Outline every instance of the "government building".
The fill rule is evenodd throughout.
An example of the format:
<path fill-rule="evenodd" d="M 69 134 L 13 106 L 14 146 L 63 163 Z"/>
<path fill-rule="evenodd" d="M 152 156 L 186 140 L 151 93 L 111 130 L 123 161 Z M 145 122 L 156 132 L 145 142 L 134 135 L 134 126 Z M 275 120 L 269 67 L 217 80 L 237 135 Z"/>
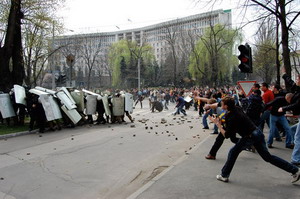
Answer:
<path fill-rule="evenodd" d="M 73 86 L 82 87 L 86 87 L 89 74 L 90 74 L 90 88 L 108 87 L 111 83 L 111 71 L 108 65 L 108 55 L 109 47 L 114 43 L 123 39 L 127 40 L 136 41 L 139 45 L 146 44 L 152 46 L 157 65 L 161 67 L 166 61 L 168 53 L 176 48 L 176 55 L 180 58 L 184 51 L 189 51 L 191 48 L 191 44 L 183 41 L 183 38 L 189 39 L 199 39 L 204 32 L 206 28 L 219 24 L 223 25 L 229 28 L 232 26 L 232 19 L 231 10 L 217 10 L 209 12 L 193 15 L 148 26 L 139 28 L 112 32 L 105 32 L 86 34 L 80 34 L 55 37 L 52 44 L 52 48 L 55 52 L 49 59 L 49 69 L 57 71 L 66 75 L 68 80 L 72 80 Z M 71 56 L 75 61 L 67 63 L 66 58 Z M 172 37 L 175 32 L 183 37 Z M 175 41 L 173 46 L 169 45 L 173 38 Z M 178 71 L 183 67 L 188 67 L 179 65 Z"/>

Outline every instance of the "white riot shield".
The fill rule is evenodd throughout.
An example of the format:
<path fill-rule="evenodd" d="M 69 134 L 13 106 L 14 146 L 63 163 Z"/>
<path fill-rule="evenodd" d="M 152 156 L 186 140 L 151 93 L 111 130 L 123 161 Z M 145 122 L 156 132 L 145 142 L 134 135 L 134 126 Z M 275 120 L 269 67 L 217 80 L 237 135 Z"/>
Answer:
<path fill-rule="evenodd" d="M 8 118 L 16 116 L 16 115 L 13 108 L 9 94 L 0 94 L 0 110 L 3 118 Z"/>
<path fill-rule="evenodd" d="M 83 92 L 89 94 L 89 95 L 93 95 L 101 97 L 102 96 L 98 94 L 88 90 L 82 89 Z"/>
<path fill-rule="evenodd" d="M 66 87 L 62 87 L 61 89 L 60 87 L 60 91 L 64 91 L 65 95 L 66 94 L 73 104 L 77 104 L 76 103 L 72 97 L 70 93 L 67 89 Z"/>
<path fill-rule="evenodd" d="M 51 94 L 55 96 L 56 91 L 55 91 L 41 87 L 37 86 L 36 85 L 35 89 L 46 92 L 47 93 Z"/>
<path fill-rule="evenodd" d="M 132 113 L 133 111 L 133 103 L 134 105 L 133 95 L 129 93 L 126 93 L 125 96 L 125 111 L 129 111 L 127 112 Z"/>
<path fill-rule="evenodd" d="M 105 114 L 110 116 L 111 115 L 111 111 L 109 107 L 108 98 L 108 96 L 106 95 L 102 97 L 102 101 L 104 106 L 105 112 Z"/>
<path fill-rule="evenodd" d="M 81 91 L 75 91 L 71 92 L 71 95 L 74 100 L 76 103 L 77 109 L 79 112 L 83 112 L 84 110 L 84 99 L 83 92 Z"/>
<path fill-rule="evenodd" d="M 17 104 L 22 104 L 26 106 L 26 99 L 25 101 L 26 97 L 25 88 L 21 86 L 17 85 L 14 85 L 15 100 Z"/>
<path fill-rule="evenodd" d="M 81 116 L 77 111 L 76 109 L 69 110 L 65 107 L 67 106 L 62 106 L 61 108 L 64 112 L 70 119 L 74 124 L 76 124 L 80 121 L 82 117 Z"/>
<path fill-rule="evenodd" d="M 52 95 L 46 94 L 48 95 L 40 95 L 40 97 L 39 98 L 42 104 L 45 111 L 45 116 L 46 114 L 47 121 L 51 121 L 62 118 L 61 112 L 59 107 L 57 103 L 54 99 Z"/>
<path fill-rule="evenodd" d="M 86 114 L 88 115 L 92 115 L 96 113 L 97 103 L 97 96 L 95 95 L 88 95 L 86 98 L 87 102 L 86 103 Z"/>
<path fill-rule="evenodd" d="M 56 94 L 56 95 L 59 99 L 63 105 L 65 105 L 68 110 L 75 109 L 78 107 L 74 104 L 76 103 L 73 103 L 64 91 L 58 91 Z"/>
<path fill-rule="evenodd" d="M 124 99 L 123 97 L 114 97 L 112 102 L 113 106 L 113 115 L 116 116 L 123 116 L 125 112 L 124 111 L 125 109 L 124 104 L 125 106 Z"/>
<path fill-rule="evenodd" d="M 49 94 L 45 92 L 40 90 L 34 89 L 30 89 L 29 92 L 36 95 L 40 96 L 41 95 L 46 95 Z"/>

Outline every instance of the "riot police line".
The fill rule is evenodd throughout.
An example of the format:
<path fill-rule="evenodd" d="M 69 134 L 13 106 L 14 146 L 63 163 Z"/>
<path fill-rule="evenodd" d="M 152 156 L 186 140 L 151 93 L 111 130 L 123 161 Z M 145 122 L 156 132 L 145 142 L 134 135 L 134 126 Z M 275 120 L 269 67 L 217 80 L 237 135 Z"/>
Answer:
<path fill-rule="evenodd" d="M 32 89 L 26 89 L 23 87 L 15 84 L 14 87 L 9 93 L 0 92 L 0 118 L 2 123 L 6 122 L 9 126 L 12 122 L 16 125 L 24 125 L 25 114 L 30 116 L 29 131 L 33 130 L 35 125 L 39 127 L 39 132 L 43 133 L 48 125 L 50 130 L 60 130 L 62 126 L 73 127 L 77 125 L 90 124 L 94 123 L 93 115 L 97 117 L 96 122 L 98 124 L 113 123 L 118 122 L 120 123 L 124 121 L 125 113 L 132 123 L 133 119 L 130 115 L 133 111 L 133 94 L 121 91 L 111 94 L 109 90 L 99 94 L 84 89 L 80 90 L 73 88 L 60 87 L 55 90 L 46 89 L 38 86 Z"/>

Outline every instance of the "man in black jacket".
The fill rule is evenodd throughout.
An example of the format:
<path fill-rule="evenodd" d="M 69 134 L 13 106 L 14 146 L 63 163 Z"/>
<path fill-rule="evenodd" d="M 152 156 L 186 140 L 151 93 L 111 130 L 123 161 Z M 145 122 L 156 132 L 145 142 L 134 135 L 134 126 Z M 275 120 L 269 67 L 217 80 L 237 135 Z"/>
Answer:
<path fill-rule="evenodd" d="M 296 83 L 292 80 L 285 74 L 282 76 L 284 77 L 282 78 L 286 80 L 286 82 L 292 86 L 292 92 L 295 94 L 290 98 L 292 99 L 287 99 L 290 105 L 279 108 L 278 112 L 290 111 L 291 110 L 293 111 L 293 115 L 297 115 L 300 120 L 300 76 L 299 74 L 296 81 Z M 294 138 L 294 148 L 293 150 L 291 159 L 293 164 L 300 166 L 300 122 L 298 122 L 296 132 Z"/>
<path fill-rule="evenodd" d="M 287 102 L 284 96 L 281 96 L 277 97 L 272 101 L 268 103 L 265 105 L 265 109 L 271 107 L 270 116 L 270 129 L 269 136 L 267 142 L 269 148 L 273 148 L 272 143 L 273 145 L 273 139 L 277 128 L 276 124 L 280 124 L 283 128 L 285 132 L 286 136 L 286 148 L 290 148 L 293 149 L 294 144 L 293 146 L 291 135 L 291 130 L 287 120 L 285 116 L 285 111 L 283 112 L 278 112 L 278 110 L 279 108 L 287 105 Z"/>
<path fill-rule="evenodd" d="M 210 117 L 211 120 L 216 124 L 223 135 L 226 138 L 233 136 L 237 133 L 241 136 L 241 139 L 231 148 L 229 152 L 227 161 L 222 169 L 222 173 L 216 176 L 218 180 L 225 182 L 229 182 L 229 177 L 238 156 L 245 146 L 250 143 L 253 144 L 260 156 L 266 161 L 292 174 L 293 177 L 291 182 L 293 183 L 297 182 L 300 178 L 300 172 L 298 167 L 276 156 L 270 154 L 267 149 L 263 133 L 258 129 L 242 110 L 241 108 L 235 106 L 234 99 L 230 97 L 226 97 L 222 99 L 222 109 L 227 111 L 225 118 L 225 129 L 223 128 L 219 119 L 215 117 L 214 118 Z"/>

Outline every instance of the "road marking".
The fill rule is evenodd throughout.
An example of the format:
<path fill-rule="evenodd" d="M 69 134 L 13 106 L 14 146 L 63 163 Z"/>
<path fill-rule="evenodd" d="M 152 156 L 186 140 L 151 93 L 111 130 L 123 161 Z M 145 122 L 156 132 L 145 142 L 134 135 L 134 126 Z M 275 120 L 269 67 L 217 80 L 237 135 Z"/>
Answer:
<path fill-rule="evenodd" d="M 4 193 L 0 191 L 0 198 L 7 199 L 16 199 L 16 198 L 10 195 Z"/>
<path fill-rule="evenodd" d="M 183 155 L 174 163 L 169 167 L 163 171 L 158 175 L 151 180 L 146 184 L 140 188 L 128 197 L 126 198 L 129 199 L 136 199 L 137 197 L 148 189 L 157 181 L 165 175 L 176 166 L 178 165 L 189 157 L 188 155 Z M 208 140 L 208 139 L 212 137 L 208 135 L 208 136 L 194 147 L 190 152 L 191 153 L 197 150 L 201 145 L 202 144 Z"/>

